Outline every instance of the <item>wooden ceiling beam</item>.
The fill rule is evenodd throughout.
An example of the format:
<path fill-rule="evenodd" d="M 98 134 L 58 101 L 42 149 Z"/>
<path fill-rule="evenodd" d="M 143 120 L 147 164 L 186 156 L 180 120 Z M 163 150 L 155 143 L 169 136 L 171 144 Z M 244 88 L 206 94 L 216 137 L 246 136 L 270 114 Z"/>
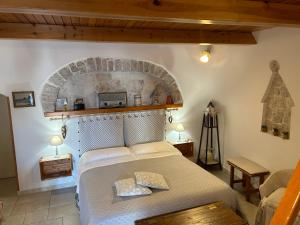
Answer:
<path fill-rule="evenodd" d="M 0 38 L 17 39 L 53 39 L 62 40 L 85 41 L 117 42 L 127 42 L 150 43 L 200 43 L 223 44 L 256 44 L 256 41 L 251 32 L 239 32 L 201 31 L 164 30 L 136 29 L 107 28 L 99 27 L 70 26 L 56 25 L 45 25 L 41 24 L 39 25 L 11 23 L 0 23 Z"/>
<path fill-rule="evenodd" d="M 38 14 L 64 16 L 69 16 L 107 18 L 124 19 L 150 21 L 159 21 L 185 23 L 220 24 L 221 25 L 240 25 L 263 26 L 300 26 L 300 5 L 292 5 L 280 3 L 274 3 L 262 1 L 240 0 L 215 0 L 211 1 L 207 0 L 161 0 L 159 5 L 153 4 L 153 0 L 90 0 L 88 1 L 76 0 L 0 0 L 0 12 Z"/>

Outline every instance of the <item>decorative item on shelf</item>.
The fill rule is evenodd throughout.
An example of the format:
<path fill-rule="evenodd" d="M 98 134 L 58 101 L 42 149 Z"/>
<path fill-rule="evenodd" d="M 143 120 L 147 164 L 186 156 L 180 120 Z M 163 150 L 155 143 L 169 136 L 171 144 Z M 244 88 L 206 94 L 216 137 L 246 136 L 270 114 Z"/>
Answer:
<path fill-rule="evenodd" d="M 179 135 L 178 137 L 178 141 L 181 142 L 181 132 L 183 132 L 185 130 L 183 124 L 181 123 L 179 123 L 175 125 L 175 131 L 177 131 Z"/>
<path fill-rule="evenodd" d="M 141 94 L 138 94 L 134 95 L 134 105 L 137 106 L 141 106 L 142 104 L 142 99 Z"/>
<path fill-rule="evenodd" d="M 220 147 L 219 137 L 218 118 L 218 114 L 212 101 L 210 101 L 203 115 L 202 126 L 200 140 L 198 155 L 197 159 L 197 163 L 205 168 L 212 166 L 219 166 L 221 170 L 222 168 L 221 158 Z M 204 134 L 206 134 L 206 139 L 205 148 L 203 154 L 202 153 L 203 149 L 202 148 L 202 143 Z M 216 137 L 217 141 L 217 148 L 214 148 L 215 140 L 214 142 L 214 137 Z M 203 130 L 205 129 L 206 131 Z"/>
<path fill-rule="evenodd" d="M 166 99 L 166 104 L 174 104 L 174 103 L 173 99 L 171 95 L 168 95 Z"/>
<path fill-rule="evenodd" d="M 50 144 L 51 146 L 55 146 L 56 152 L 55 157 L 59 157 L 58 154 L 58 146 L 62 145 L 64 141 L 63 140 L 61 136 L 59 135 L 54 135 L 50 137 Z"/>
<path fill-rule="evenodd" d="M 12 92 L 13 102 L 15 108 L 30 107 L 34 107 L 35 105 L 35 101 L 34 92 L 32 91 L 20 91 L 16 92 Z"/>
<path fill-rule="evenodd" d="M 80 110 L 84 110 L 85 108 L 85 106 L 83 98 L 77 98 L 74 103 L 74 109 L 75 111 Z"/>
<path fill-rule="evenodd" d="M 210 101 L 206 109 L 205 114 L 208 115 L 214 116 L 216 114 L 216 110 L 212 102 Z"/>
<path fill-rule="evenodd" d="M 264 132 L 268 132 L 268 128 L 267 125 L 262 125 L 261 127 L 261 131 Z"/>
<path fill-rule="evenodd" d="M 289 139 L 289 132 L 285 131 L 286 132 L 282 132 L 282 138 L 285 139 Z"/>
<path fill-rule="evenodd" d="M 56 100 L 55 107 L 55 111 L 67 111 L 68 107 L 67 109 L 68 103 L 67 98 L 57 98 Z"/>
<path fill-rule="evenodd" d="M 153 91 L 150 96 L 152 106 L 153 105 L 159 105 L 160 103 L 160 97 L 161 87 L 162 89 L 161 85 L 157 85 Z"/>
<path fill-rule="evenodd" d="M 279 136 L 279 129 L 277 128 L 273 128 L 272 131 L 273 135 L 275 136 Z"/>
<path fill-rule="evenodd" d="M 98 94 L 99 102 L 99 108 L 117 108 L 126 107 L 127 105 L 127 92 L 104 92 Z"/>
<path fill-rule="evenodd" d="M 157 95 L 155 95 L 151 97 L 152 101 L 152 105 L 159 105 L 160 104 L 159 100 L 159 96 Z"/>

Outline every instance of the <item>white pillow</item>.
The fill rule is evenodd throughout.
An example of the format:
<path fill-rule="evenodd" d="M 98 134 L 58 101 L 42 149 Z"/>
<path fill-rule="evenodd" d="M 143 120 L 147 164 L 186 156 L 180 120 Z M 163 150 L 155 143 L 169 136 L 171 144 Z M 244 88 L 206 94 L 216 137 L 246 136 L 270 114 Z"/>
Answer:
<path fill-rule="evenodd" d="M 141 171 L 139 172 L 135 172 L 136 182 L 139 186 L 140 185 L 152 188 L 169 190 L 169 187 L 166 181 L 162 175 L 160 174 L 149 172 L 145 172 Z"/>
<path fill-rule="evenodd" d="M 100 160 L 102 160 L 114 158 L 124 156 L 131 155 L 129 148 L 125 147 L 118 147 L 114 148 L 110 148 L 93 150 L 86 152 L 83 155 L 80 159 L 80 164 L 82 165 L 94 162 Z"/>
<path fill-rule="evenodd" d="M 135 154 L 145 154 L 161 152 L 167 152 L 178 151 L 174 146 L 165 141 L 161 141 L 163 142 L 155 142 L 142 144 L 138 144 L 130 147 L 130 150 Z"/>
<path fill-rule="evenodd" d="M 150 195 L 152 192 L 149 188 L 138 185 L 136 183 L 134 179 L 135 178 L 129 178 L 127 179 L 123 179 L 115 182 L 115 186 L 117 191 L 117 196 L 131 196 L 146 195 Z"/>

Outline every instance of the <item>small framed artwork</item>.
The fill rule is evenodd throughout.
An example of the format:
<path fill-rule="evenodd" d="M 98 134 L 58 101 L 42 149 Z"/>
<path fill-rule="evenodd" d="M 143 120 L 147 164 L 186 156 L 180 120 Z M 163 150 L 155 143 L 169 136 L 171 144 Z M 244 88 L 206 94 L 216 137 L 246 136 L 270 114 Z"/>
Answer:
<path fill-rule="evenodd" d="M 15 108 L 30 107 L 34 107 L 35 105 L 35 101 L 34 92 L 32 91 L 21 91 L 17 92 L 12 92 L 13 102 Z"/>

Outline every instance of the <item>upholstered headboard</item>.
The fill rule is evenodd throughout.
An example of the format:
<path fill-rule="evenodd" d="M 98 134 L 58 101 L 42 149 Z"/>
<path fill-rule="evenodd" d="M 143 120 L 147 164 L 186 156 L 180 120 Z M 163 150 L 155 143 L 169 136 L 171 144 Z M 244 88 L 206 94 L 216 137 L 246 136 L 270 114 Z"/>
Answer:
<path fill-rule="evenodd" d="M 147 111 L 135 113 L 128 113 L 124 115 L 124 130 L 125 146 L 131 146 L 137 144 L 151 142 L 155 142 L 164 140 L 165 136 L 165 110 L 157 110 L 155 111 Z"/>
<path fill-rule="evenodd" d="M 145 111 L 128 113 L 118 114 L 108 114 L 80 117 L 71 119 L 68 123 L 68 131 L 65 143 L 79 152 L 79 157 L 87 151 L 96 149 L 118 147 L 126 145 L 127 147 L 135 144 L 151 142 L 164 140 L 165 136 L 165 110 L 156 110 L 154 111 Z"/>

